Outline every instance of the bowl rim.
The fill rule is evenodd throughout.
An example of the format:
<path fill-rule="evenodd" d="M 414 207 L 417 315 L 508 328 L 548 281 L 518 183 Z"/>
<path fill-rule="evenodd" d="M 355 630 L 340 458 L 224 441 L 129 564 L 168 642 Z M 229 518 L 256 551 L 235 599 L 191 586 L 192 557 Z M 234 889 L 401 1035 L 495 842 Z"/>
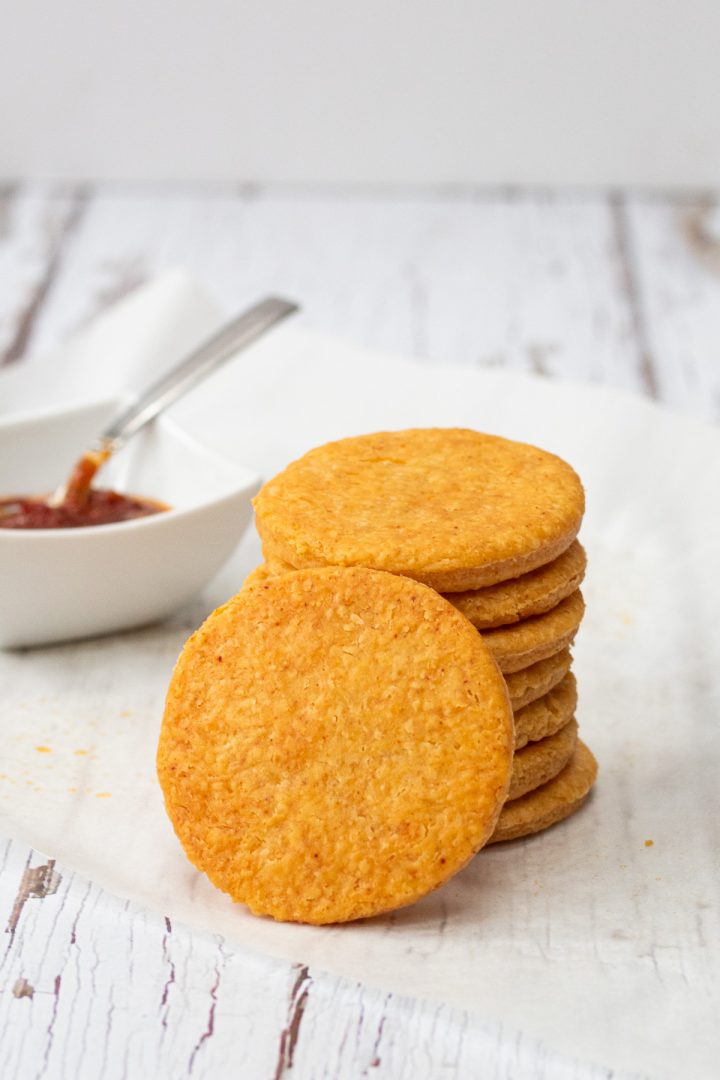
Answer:
<path fill-rule="evenodd" d="M 92 536 L 105 537 L 142 529 L 155 528 L 194 517 L 213 508 L 219 508 L 245 495 L 251 496 L 257 492 L 262 482 L 261 476 L 249 466 L 240 465 L 205 445 L 195 436 L 190 434 L 172 417 L 161 415 L 151 423 L 165 430 L 211 464 L 222 470 L 229 480 L 234 480 L 235 487 L 225 493 L 203 501 L 192 507 L 169 509 L 160 513 L 108 524 L 62 528 L 26 529 L 0 529 L 0 544 L 58 542 L 60 538 L 66 543 L 74 539 Z M 60 406 L 39 410 L 24 410 L 0 418 L 0 434 L 6 435 L 14 428 L 22 428 L 110 405 L 121 408 L 134 398 L 128 394 L 117 394 L 69 406 Z"/>

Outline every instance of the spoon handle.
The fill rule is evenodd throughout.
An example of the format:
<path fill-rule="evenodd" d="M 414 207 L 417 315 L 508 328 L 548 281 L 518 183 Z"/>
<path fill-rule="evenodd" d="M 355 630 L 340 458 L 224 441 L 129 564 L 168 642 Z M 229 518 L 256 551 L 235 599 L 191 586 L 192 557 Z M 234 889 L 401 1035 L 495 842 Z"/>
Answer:
<path fill-rule="evenodd" d="M 141 428 L 237 353 L 250 345 L 276 323 L 298 310 L 298 304 L 279 298 L 269 296 L 231 321 L 147 389 L 141 396 L 113 421 L 100 438 L 100 444 L 112 452 L 118 449 Z"/>

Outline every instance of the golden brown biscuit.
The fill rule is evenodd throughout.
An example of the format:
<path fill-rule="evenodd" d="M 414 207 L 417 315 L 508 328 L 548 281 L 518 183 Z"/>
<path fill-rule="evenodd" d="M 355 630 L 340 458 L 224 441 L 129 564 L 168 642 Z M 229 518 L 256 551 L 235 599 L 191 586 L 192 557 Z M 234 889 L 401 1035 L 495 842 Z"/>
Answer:
<path fill-rule="evenodd" d="M 288 573 L 294 570 L 298 570 L 296 566 L 292 566 L 288 563 L 283 563 L 282 558 L 274 558 L 272 555 L 261 565 L 267 568 L 269 577 L 273 578 L 282 573 Z"/>
<path fill-rule="evenodd" d="M 509 787 L 513 741 L 512 717 L 505 683 L 481 638 L 464 617 L 431 589 L 403 577 L 368 570 L 332 568 L 291 573 L 246 588 L 211 616 L 186 644 L 169 687 L 158 752 L 158 772 L 170 818 L 189 859 L 232 898 L 276 919 L 321 924 L 365 917 L 411 903 L 457 872 L 491 835 Z"/>
<path fill-rule="evenodd" d="M 281 573 L 294 572 L 297 568 L 276 558 L 270 557 L 261 565 L 265 567 L 268 576 L 276 576 Z"/>
<path fill-rule="evenodd" d="M 274 575 L 265 563 L 261 563 L 250 572 L 243 582 L 243 588 L 252 586 L 257 584 L 261 584 L 268 580 L 268 578 Z"/>
<path fill-rule="evenodd" d="M 446 598 L 455 606 L 479 629 L 484 629 L 513 624 L 523 619 L 549 611 L 578 588 L 582 582 L 586 567 L 586 557 L 584 549 L 578 541 L 574 541 L 564 553 L 550 563 L 520 577 L 478 590 L 448 594 Z"/>
<path fill-rule="evenodd" d="M 501 813 L 497 827 L 489 843 L 511 840 L 539 832 L 571 815 L 582 806 L 597 777 L 597 763 L 591 751 L 582 741 L 578 740 L 571 760 L 557 776 L 541 787 L 518 799 L 507 803 Z"/>
<path fill-rule="evenodd" d="M 572 643 L 584 613 L 584 601 L 578 589 L 549 612 L 525 620 L 508 627 L 503 627 L 482 631 L 481 635 L 493 654 L 501 670 L 505 673 L 513 673 L 561 651 Z"/>
<path fill-rule="evenodd" d="M 560 652 L 516 672 L 504 674 L 513 709 L 518 710 L 547 693 L 562 680 L 570 669 L 572 657 L 568 647 Z"/>
<path fill-rule="evenodd" d="M 514 713 L 515 739 L 515 751 L 520 750 L 530 742 L 536 742 L 554 734 L 567 724 L 574 716 L 577 703 L 577 689 L 575 677 L 572 673 L 568 673 L 559 684 L 545 695 Z"/>
<path fill-rule="evenodd" d="M 328 565 L 373 567 L 417 579 L 444 593 L 483 587 L 524 574 L 555 559 L 570 546 L 578 531 L 584 510 L 584 491 L 574 470 L 558 457 L 532 446 L 465 429 L 417 429 L 349 438 L 311 450 L 264 486 L 255 500 L 256 522 L 266 561 L 280 561 L 297 568 Z"/>
<path fill-rule="evenodd" d="M 554 734 L 539 741 L 527 744 L 524 748 L 515 753 L 511 783 L 508 795 L 508 801 L 518 798 L 539 787 L 557 775 L 567 764 L 572 756 L 577 740 L 578 727 L 574 718 Z"/>

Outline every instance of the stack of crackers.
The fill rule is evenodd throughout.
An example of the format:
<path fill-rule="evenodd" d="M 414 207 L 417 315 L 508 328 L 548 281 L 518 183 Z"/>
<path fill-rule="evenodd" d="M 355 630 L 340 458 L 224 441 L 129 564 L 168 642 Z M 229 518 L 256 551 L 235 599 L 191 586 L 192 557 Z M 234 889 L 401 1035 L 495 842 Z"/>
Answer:
<path fill-rule="evenodd" d="M 211 617 L 186 646 L 170 686 L 157 763 L 168 812 L 187 854 L 214 882 L 255 911 L 281 919 L 321 923 L 364 917 L 412 902 L 456 873 L 484 844 L 535 834 L 580 808 L 596 777 L 596 762 L 578 734 L 570 647 L 582 619 L 585 552 L 576 539 L 585 507 L 582 485 L 569 464 L 538 448 L 465 429 L 422 429 L 349 438 L 314 449 L 264 486 L 256 501 L 256 518 L 265 560 L 235 599 Z"/>

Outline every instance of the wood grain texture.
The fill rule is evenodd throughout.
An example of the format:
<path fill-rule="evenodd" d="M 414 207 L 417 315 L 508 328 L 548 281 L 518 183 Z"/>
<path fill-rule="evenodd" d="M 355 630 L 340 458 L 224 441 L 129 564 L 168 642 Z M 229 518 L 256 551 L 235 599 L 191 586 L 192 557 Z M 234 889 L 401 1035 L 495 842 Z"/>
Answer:
<path fill-rule="evenodd" d="M 53 198 L 32 195 L 22 196 L 13 187 L 0 194 L 0 280 L 6 288 L 6 297 L 12 306 L 0 316 L 0 365 L 11 363 L 24 355 L 33 342 L 38 320 L 51 296 L 68 246 L 82 219 L 87 197 L 84 189 L 74 189 Z"/>
<path fill-rule="evenodd" d="M 626 270 L 609 199 L 513 193 L 505 197 L 424 198 L 296 197 L 258 193 L 201 199 L 181 192 L 150 196 L 110 191 L 87 199 L 82 220 L 36 326 L 33 348 L 42 351 L 78 327 L 129 286 L 170 266 L 185 265 L 231 310 L 272 289 L 302 299 L 304 324 L 366 344 L 440 362 L 512 368 L 612 383 L 639 391 L 645 388 L 626 285 Z"/>
<path fill-rule="evenodd" d="M 632 198 L 627 200 L 626 221 L 636 280 L 638 307 L 642 311 L 644 347 L 654 367 L 658 398 L 714 421 L 720 416 L 720 235 L 711 226 L 716 207 L 715 200 L 683 201 Z"/>
<path fill-rule="evenodd" d="M 698 215 L 708 208 L 658 198 L 514 192 L 439 196 L 294 194 L 256 191 L 119 190 L 73 191 L 17 186 L 0 192 L 0 347 L 5 362 L 53 346 L 137 283 L 172 265 L 187 265 L 230 310 L 272 289 L 303 300 L 305 325 L 424 359 L 479 366 L 501 366 L 609 383 L 712 417 L 720 412 L 720 366 L 717 360 L 720 278 L 706 244 L 697 242 Z M 526 1077 L 596 1080 L 611 1074 L 602 1068 L 567 1061 L 514 1031 L 504 1031 L 458 1010 L 405 999 L 232 947 L 219 938 L 187 931 L 106 893 L 16 841 L 0 844 L 0 914 L 5 932 L 0 953 L 0 1077 L 140 1077 L 385 1078 Z"/>

